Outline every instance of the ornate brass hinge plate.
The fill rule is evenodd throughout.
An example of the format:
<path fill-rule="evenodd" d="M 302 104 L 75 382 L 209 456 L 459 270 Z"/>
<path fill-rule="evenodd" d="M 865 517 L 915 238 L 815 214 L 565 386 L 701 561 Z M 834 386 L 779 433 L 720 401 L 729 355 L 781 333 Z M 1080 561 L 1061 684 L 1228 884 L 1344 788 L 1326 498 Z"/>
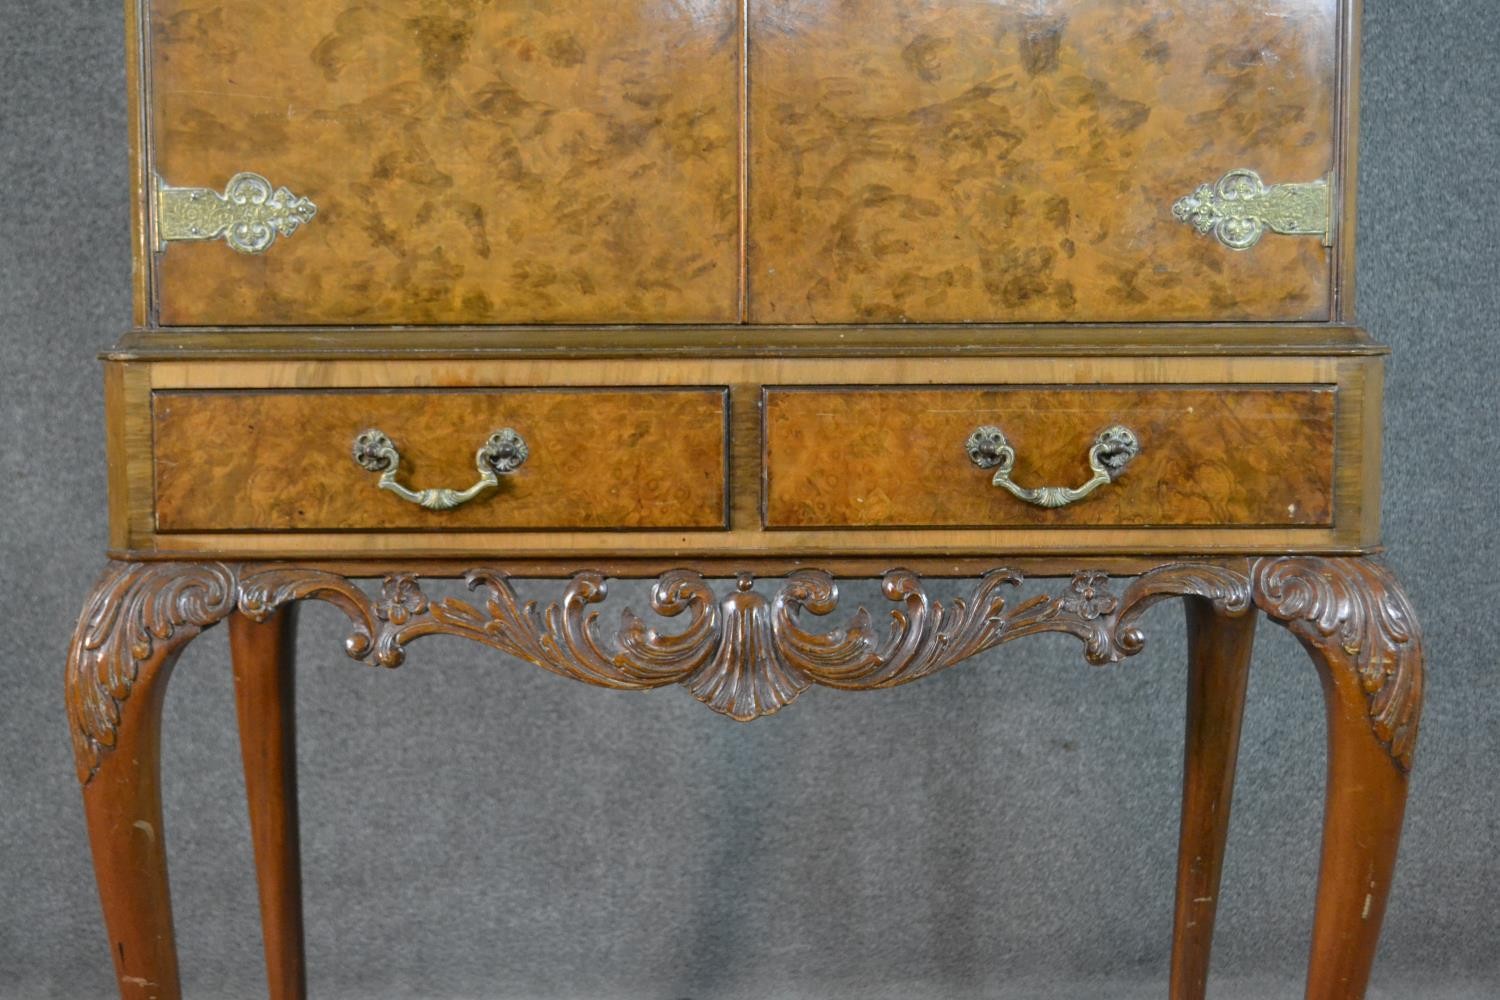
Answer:
<path fill-rule="evenodd" d="M 285 187 L 274 188 L 267 179 L 257 174 L 245 172 L 233 176 L 222 194 L 211 189 L 172 187 L 157 178 L 155 223 L 157 250 L 163 250 L 168 242 L 223 239 L 233 250 L 248 254 L 263 254 L 281 236 L 289 237 L 316 216 L 317 208 L 308 198 L 295 195 Z"/>
<path fill-rule="evenodd" d="M 1225 246 L 1238 251 L 1248 250 L 1258 243 L 1267 230 L 1284 235 L 1321 235 L 1325 246 L 1332 246 L 1332 185 L 1330 177 L 1311 182 L 1267 186 L 1254 170 L 1240 168 L 1229 172 L 1216 183 L 1202 185 L 1192 194 L 1175 202 L 1173 213 L 1179 220 L 1192 225 L 1202 234 L 1212 234 Z"/>

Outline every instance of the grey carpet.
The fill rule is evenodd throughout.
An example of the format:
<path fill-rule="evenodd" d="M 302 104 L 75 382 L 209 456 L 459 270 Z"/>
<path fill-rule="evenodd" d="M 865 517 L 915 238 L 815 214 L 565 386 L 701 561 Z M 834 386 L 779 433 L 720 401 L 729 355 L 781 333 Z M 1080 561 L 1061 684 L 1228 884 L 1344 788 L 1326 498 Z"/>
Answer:
<path fill-rule="evenodd" d="M 785 715 L 743 728 L 709 715 L 678 690 L 640 697 L 587 690 L 454 642 L 429 642 L 403 671 L 384 673 L 344 661 L 333 612 L 305 615 L 301 721 L 309 944 L 315 995 L 333 998 L 652 998 L 656 1000 L 829 997 L 1143 998 L 1164 996 L 1184 674 L 1177 612 L 1153 612 L 1149 652 L 1117 671 L 1090 670 L 1067 640 L 1030 641 L 910 689 L 865 697 L 813 692 Z M 1430 694 L 1403 854 L 1372 996 L 1388 1000 L 1500 997 L 1495 704 L 1497 369 L 1497 32 L 1488 0 L 1367 3 L 1360 315 L 1395 352 L 1388 382 L 1386 538 L 1429 634 Z M 99 373 L 92 359 L 128 322 L 127 171 L 119 4 L 34 0 L 0 9 L 0 174 L 6 205 L 0 239 L 0 375 L 4 657 L 0 677 L 0 998 L 85 1000 L 110 994 L 110 976 L 61 709 L 61 665 L 72 621 L 101 560 L 105 509 Z M 1299 648 L 1279 629 L 1260 630 L 1215 966 L 1220 1000 L 1295 997 L 1309 930 L 1323 766 L 1320 692 Z M 262 996 L 258 932 L 223 638 L 207 636 L 183 657 L 167 708 L 168 827 L 186 984 L 193 998 Z"/>

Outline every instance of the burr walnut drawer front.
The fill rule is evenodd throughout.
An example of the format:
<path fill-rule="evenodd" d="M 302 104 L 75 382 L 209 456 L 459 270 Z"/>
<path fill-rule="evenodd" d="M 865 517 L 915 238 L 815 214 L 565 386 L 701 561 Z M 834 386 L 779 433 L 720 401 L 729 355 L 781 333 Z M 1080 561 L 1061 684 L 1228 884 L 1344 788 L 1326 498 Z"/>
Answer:
<path fill-rule="evenodd" d="M 727 524 L 727 391 L 721 387 L 650 389 L 502 389 L 382 391 L 158 391 L 153 398 L 155 516 L 158 531 L 251 531 L 569 529 L 722 529 Z"/>
<path fill-rule="evenodd" d="M 860 527 L 1329 526 L 1333 515 L 1335 389 L 1330 385 L 1289 386 L 1091 387 L 767 387 L 764 393 L 764 523 L 769 528 Z"/>

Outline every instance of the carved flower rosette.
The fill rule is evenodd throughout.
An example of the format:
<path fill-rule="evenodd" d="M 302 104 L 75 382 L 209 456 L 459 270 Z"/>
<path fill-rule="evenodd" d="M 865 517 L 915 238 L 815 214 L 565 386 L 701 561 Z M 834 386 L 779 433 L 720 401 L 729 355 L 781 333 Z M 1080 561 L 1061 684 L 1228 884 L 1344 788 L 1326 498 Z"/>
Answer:
<path fill-rule="evenodd" d="M 288 602 L 315 599 L 339 606 L 353 626 L 345 647 L 350 656 L 393 668 L 402 662 L 407 643 L 434 633 L 463 637 L 585 683 L 617 689 L 650 689 L 678 683 L 710 709 L 743 722 L 776 713 L 814 685 L 848 690 L 883 689 L 921 679 L 1019 637 L 1051 631 L 1075 636 L 1092 664 L 1112 664 L 1144 648 L 1139 619 L 1148 607 L 1172 596 L 1208 600 L 1224 615 L 1242 615 L 1255 603 L 1309 641 L 1344 651 L 1368 696 L 1371 725 L 1399 763 L 1410 763 L 1421 693 L 1420 652 L 1410 608 L 1383 571 L 1364 561 L 1289 558 L 1244 564 L 1171 564 L 1134 578 L 1118 591 L 1104 572 L 1080 571 L 1057 593 L 1020 597 L 1021 575 L 1001 568 L 985 575 L 965 598 L 936 601 L 916 573 L 896 569 L 883 576 L 880 591 L 890 606 L 883 626 L 863 607 L 836 625 L 840 594 L 834 577 L 820 570 L 799 570 L 765 593 L 744 573 L 722 594 L 696 571 L 678 570 L 661 575 L 651 591 L 650 609 L 666 623 L 658 628 L 626 608 L 612 630 L 599 620 L 609 587 L 601 573 L 580 572 L 546 608 L 521 599 L 505 574 L 478 568 L 464 577 L 475 599 L 429 597 L 415 574 L 390 575 L 375 598 L 342 576 L 319 570 L 277 565 L 231 567 L 223 564 L 115 564 L 98 586 L 76 633 L 69 665 L 69 706 L 81 777 L 87 782 L 115 741 L 124 707 L 144 672 L 156 671 L 198 632 L 235 611 L 260 621 Z"/>

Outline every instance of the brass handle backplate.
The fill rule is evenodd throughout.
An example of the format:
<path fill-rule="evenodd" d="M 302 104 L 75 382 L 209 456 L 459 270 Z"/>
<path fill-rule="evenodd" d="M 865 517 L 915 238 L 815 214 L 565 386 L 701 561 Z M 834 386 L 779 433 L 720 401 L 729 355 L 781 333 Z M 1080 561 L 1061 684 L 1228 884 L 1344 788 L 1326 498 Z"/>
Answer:
<path fill-rule="evenodd" d="M 1087 457 L 1094 477 L 1077 488 L 1049 486 L 1027 488 L 1013 482 L 1010 477 L 1015 460 L 1015 452 L 999 428 L 987 425 L 977 428 L 966 441 L 966 448 L 972 462 L 982 469 L 996 468 L 992 482 L 1024 501 L 1045 508 L 1060 508 L 1082 499 L 1113 480 L 1141 450 L 1135 433 L 1123 426 L 1114 425 L 1099 433 Z"/>
<path fill-rule="evenodd" d="M 390 491 L 402 499 L 430 510 L 441 511 L 451 510 L 466 503 L 498 485 L 498 476 L 515 472 L 527 459 L 529 451 L 521 435 L 511 428 L 505 428 L 494 432 L 476 454 L 476 466 L 481 479 L 466 489 L 433 488 L 413 490 L 398 482 L 400 455 L 391 439 L 381 431 L 371 428 L 359 434 L 353 442 L 353 458 L 365 470 L 381 473 L 377 488 Z"/>

